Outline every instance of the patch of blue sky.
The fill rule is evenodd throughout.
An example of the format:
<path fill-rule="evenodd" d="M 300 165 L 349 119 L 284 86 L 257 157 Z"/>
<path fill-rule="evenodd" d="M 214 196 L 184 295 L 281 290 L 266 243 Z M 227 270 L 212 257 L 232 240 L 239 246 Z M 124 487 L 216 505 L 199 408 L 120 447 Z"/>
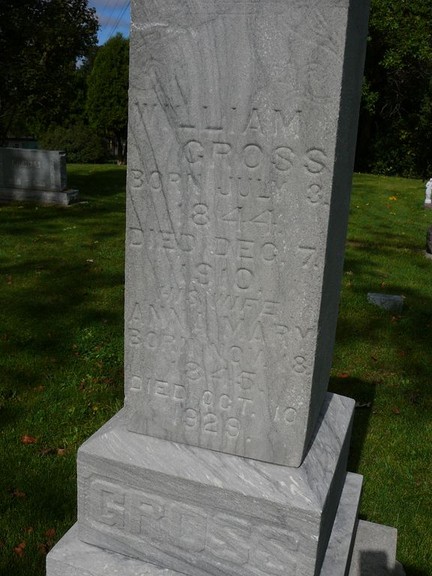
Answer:
<path fill-rule="evenodd" d="M 125 37 L 129 37 L 130 19 L 130 0 L 89 0 L 89 7 L 95 7 L 100 26 L 98 34 L 98 41 L 99 45 L 105 44 L 108 39 L 120 32 Z"/>

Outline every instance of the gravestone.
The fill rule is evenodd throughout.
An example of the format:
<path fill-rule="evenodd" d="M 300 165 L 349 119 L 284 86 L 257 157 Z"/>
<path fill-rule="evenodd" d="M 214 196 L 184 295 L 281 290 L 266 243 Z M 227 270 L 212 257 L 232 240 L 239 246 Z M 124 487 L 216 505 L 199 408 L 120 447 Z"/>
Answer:
<path fill-rule="evenodd" d="M 48 576 L 118 574 L 125 576 L 168 574 L 231 576 L 343 576 L 348 572 L 355 535 L 362 478 L 346 471 L 354 401 L 327 392 L 337 313 L 367 26 L 367 1 L 351 0 L 290 1 L 282 0 L 198 0 L 194 2 L 137 0 L 132 3 L 126 263 L 125 348 L 125 407 L 80 448 L 78 458 L 78 525 L 48 554 Z"/>
<path fill-rule="evenodd" d="M 68 205 L 78 200 L 78 190 L 67 189 L 66 154 L 60 151 L 55 151 L 13 148 L 0 148 L 0 202 L 19 201 L 35 201 L 44 204 L 53 204 Z"/>
<path fill-rule="evenodd" d="M 177 442 L 291 466 L 301 465 L 326 394 L 334 338 L 352 169 L 354 121 L 351 110 L 357 106 L 361 51 L 358 47 L 365 18 L 352 12 L 364 12 L 364 5 L 349 10 L 346 2 L 320 2 L 320 6 L 279 0 L 262 3 L 243 1 L 198 3 L 194 12 L 169 1 L 161 11 L 144 2 L 136 3 L 134 27 L 142 31 L 132 38 L 127 262 L 126 303 L 126 403 L 129 430 Z M 156 23 L 162 15 L 167 34 L 160 38 L 163 28 Z M 187 36 L 196 30 L 194 42 Z"/>
<path fill-rule="evenodd" d="M 396 313 L 401 313 L 403 309 L 404 303 L 404 297 L 399 295 L 395 295 L 380 293 L 373 293 L 371 292 L 367 294 L 367 301 L 385 310 Z"/>
<path fill-rule="evenodd" d="M 432 208 L 432 202 L 431 198 L 432 190 L 432 178 L 431 178 L 426 182 L 425 189 L 425 194 L 424 207 L 428 209 Z"/>

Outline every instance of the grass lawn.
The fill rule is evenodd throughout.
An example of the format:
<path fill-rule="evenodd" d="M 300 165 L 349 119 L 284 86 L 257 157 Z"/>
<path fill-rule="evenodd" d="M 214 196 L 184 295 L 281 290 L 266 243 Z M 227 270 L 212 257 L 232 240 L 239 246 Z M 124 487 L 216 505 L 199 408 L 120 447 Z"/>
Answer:
<path fill-rule="evenodd" d="M 76 451 L 80 444 L 123 406 L 123 297 L 125 169 L 117 166 L 69 166 L 69 184 L 80 189 L 83 203 L 68 209 L 15 204 L 0 207 L 0 300 L 2 307 L 0 326 L 0 467 L 0 576 L 44 576 L 46 552 L 76 520 Z M 423 183 L 415 180 L 355 175 L 341 305 L 330 389 L 358 400 L 349 467 L 365 476 L 361 513 L 362 518 L 399 528 L 399 560 L 405 565 L 407 576 L 432 576 L 432 457 L 432 398 L 430 380 L 432 317 L 432 261 L 423 257 L 426 229 L 432 222 L 432 211 L 423 210 Z M 405 303 L 402 314 L 392 314 L 367 303 L 366 296 L 368 291 L 404 295 Z"/>
<path fill-rule="evenodd" d="M 363 407 L 356 410 L 349 468 L 364 475 L 364 490 L 360 512 L 362 518 L 396 527 L 399 531 L 398 556 L 405 567 L 408 576 L 432 576 L 432 381 L 431 357 L 432 337 L 432 260 L 425 259 L 424 252 L 427 227 L 432 226 L 432 210 L 423 209 L 424 187 L 421 181 L 355 174 L 353 190 L 340 310 L 330 389 L 356 399 Z M 394 315 L 365 302 L 367 292 L 374 292 L 401 295 L 405 298 L 403 313 Z"/>

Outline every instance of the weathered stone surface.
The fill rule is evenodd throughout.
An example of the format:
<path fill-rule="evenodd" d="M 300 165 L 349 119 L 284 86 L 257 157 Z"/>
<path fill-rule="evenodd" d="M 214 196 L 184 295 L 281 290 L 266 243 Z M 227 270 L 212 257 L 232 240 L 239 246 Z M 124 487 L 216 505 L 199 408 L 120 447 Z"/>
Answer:
<path fill-rule="evenodd" d="M 78 539 L 78 525 L 75 525 L 54 548 L 47 557 L 47 576 L 178 576 L 180 573 L 109 551 L 84 543 Z M 350 543 L 355 535 L 354 526 L 356 517 L 361 485 L 361 477 L 354 474 L 348 474 L 344 487 L 322 568 L 319 576 L 345 576 L 350 560 Z M 285 571 L 283 576 L 293 576 L 292 572 Z"/>
<path fill-rule="evenodd" d="M 386 310 L 393 312 L 398 313 L 402 312 L 404 301 L 404 297 L 397 295 L 386 294 L 380 293 L 368 293 L 367 298 L 368 302 Z"/>
<path fill-rule="evenodd" d="M 380 525 L 374 523 L 363 521 L 359 521 L 352 558 L 349 576 L 405 576 L 405 572 L 401 564 L 396 560 L 397 530 L 391 527 Z"/>
<path fill-rule="evenodd" d="M 59 205 L 68 206 L 79 201 L 79 191 L 75 189 L 68 189 L 57 192 L 53 191 L 33 190 L 12 188 L 10 189 L 0 189 L 0 202 L 6 203 L 11 202 L 32 202 L 47 205 Z"/>
<path fill-rule="evenodd" d="M 64 152 L 57 151 L 37 150 L 10 148 L 0 148 L 0 188 L 12 189 L 10 188 L 59 192 L 66 189 L 67 185 L 66 166 L 66 156 Z"/>
<path fill-rule="evenodd" d="M 76 523 L 50 552 L 47 557 L 47 576 L 182 576 L 177 572 L 161 568 L 154 565 L 119 554 L 86 544 L 78 539 L 78 526 Z"/>
<path fill-rule="evenodd" d="M 0 148 L 0 202 L 11 202 L 15 201 L 26 202 L 38 202 L 42 204 L 51 204 L 68 205 L 78 201 L 79 190 L 67 189 L 66 156 L 64 152 L 55 151 L 9 148 Z"/>
<path fill-rule="evenodd" d="M 78 459 L 78 479 L 79 491 L 78 514 L 80 538 L 86 542 L 193 576 L 251 576 L 298 574 L 305 576 L 314 576 L 323 562 L 346 475 L 346 464 L 354 402 L 350 399 L 328 394 L 313 442 L 301 467 L 293 468 L 266 463 L 132 433 L 126 430 L 123 413 L 115 417 L 80 448 Z"/>
<path fill-rule="evenodd" d="M 332 353 L 346 226 L 367 19 L 367 0 L 193 0 L 132 1 L 132 24 L 127 219 L 125 408 L 80 448 L 78 459 L 78 533 L 74 530 L 48 554 L 48 576 L 347 576 L 354 535 L 362 477 L 345 473 L 354 401 L 326 392 Z"/>
<path fill-rule="evenodd" d="M 161 568 L 153 564 L 148 563 L 86 544 L 78 539 L 78 527 L 76 524 L 53 549 L 47 557 L 47 576 L 179 576 L 178 572 Z M 352 558 L 348 560 L 349 576 L 406 576 L 403 567 L 395 559 L 397 533 L 395 529 L 360 520 L 355 535 Z M 319 576 L 346 576 L 347 562 L 345 554 L 352 527 L 352 510 L 356 509 L 360 477 L 348 473 L 347 480 L 338 510 L 333 530 L 321 571 Z M 343 525 L 347 526 L 347 531 L 339 530 Z M 345 498 L 345 492 L 350 493 L 349 497 Z M 340 521 L 339 515 L 343 515 L 344 520 Z M 287 572 L 285 576 L 292 576 Z"/>
<path fill-rule="evenodd" d="M 320 572 L 320 576 L 334 576 L 339 573 L 345 576 L 349 570 L 358 521 L 357 517 L 360 500 L 363 476 L 348 473 L 333 526 L 330 539 L 327 548 L 323 564 Z"/>
<path fill-rule="evenodd" d="M 367 1 L 323 0 L 315 3 L 279 0 L 212 0 L 152 2 L 132 1 L 128 174 L 126 320 L 126 402 L 130 431 L 279 464 L 299 466 L 309 444 L 326 392 L 331 362 L 340 285 L 367 21 Z"/>

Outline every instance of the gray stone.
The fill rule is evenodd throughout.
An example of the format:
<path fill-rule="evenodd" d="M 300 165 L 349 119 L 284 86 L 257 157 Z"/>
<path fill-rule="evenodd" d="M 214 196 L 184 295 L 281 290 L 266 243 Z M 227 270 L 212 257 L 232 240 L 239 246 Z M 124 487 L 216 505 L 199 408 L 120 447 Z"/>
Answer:
<path fill-rule="evenodd" d="M 78 528 L 76 524 L 63 538 L 47 556 L 47 568 L 50 576 L 179 576 L 180 573 L 166 569 L 93 546 L 84 543 L 78 539 Z M 349 572 L 349 576 L 405 576 L 405 572 L 400 563 L 395 560 L 396 544 L 396 531 L 392 528 L 363 521 L 359 521 L 357 529 Z M 319 576 L 346 576 L 346 557 L 335 547 L 331 546 L 333 539 L 333 533 L 324 562 Z M 348 474 L 347 485 L 355 486 L 358 476 Z M 340 542 L 344 553 L 346 549 L 344 545 L 345 537 L 338 536 L 335 541 Z M 344 509 L 341 505 L 338 510 L 338 515 Z M 340 503 L 344 505 L 344 493 Z M 339 520 L 337 515 L 335 523 L 337 525 Z M 328 566 L 333 566 L 329 573 Z M 352 509 L 352 500 L 349 505 Z"/>
<path fill-rule="evenodd" d="M 178 572 L 156 567 L 155 565 L 146 563 L 132 558 L 83 543 L 78 537 L 78 525 L 74 525 L 47 555 L 47 573 L 51 576 L 181 576 Z"/>
<path fill-rule="evenodd" d="M 65 537 L 48 556 L 48 576 L 155 576 L 185 574 L 189 576 L 346 576 L 350 566 L 362 478 L 345 472 L 355 401 L 326 393 L 335 331 L 367 25 L 367 0 L 321 0 L 312 3 L 295 0 L 136 0 L 132 2 L 127 220 L 125 335 L 125 407 L 81 447 L 78 456 L 78 529 Z"/>
<path fill-rule="evenodd" d="M 55 204 L 68 205 L 78 200 L 78 191 L 67 189 L 66 156 L 64 152 L 55 151 L 9 148 L 0 148 L 0 202 L 21 201 L 31 201 L 46 204 Z"/>
<path fill-rule="evenodd" d="M 346 465 L 354 400 L 328 394 L 314 439 L 301 467 L 293 468 L 262 462 L 132 433 L 126 430 L 122 412 L 115 417 L 80 448 L 78 459 L 78 517 L 80 538 L 87 543 L 193 576 L 233 576 L 298 574 L 309 576 L 316 574 L 323 562 L 346 477 Z M 360 481 L 347 488 L 347 499 L 357 502 L 351 510 L 353 525 L 360 492 Z"/>
<path fill-rule="evenodd" d="M 390 527 L 364 521 L 360 521 L 358 526 L 352 558 L 351 567 L 349 572 L 349 576 L 405 576 L 405 573 L 400 563 L 396 561 L 397 530 Z"/>
<path fill-rule="evenodd" d="M 69 189 L 58 192 L 37 190 L 15 189 L 0 189 L 0 203 L 19 202 L 32 202 L 47 205 L 57 205 L 68 206 L 79 201 L 79 191 L 75 189 Z"/>
<path fill-rule="evenodd" d="M 432 178 L 430 178 L 427 182 L 425 186 L 425 194 L 424 207 L 429 209 L 432 208 L 432 202 L 431 198 L 432 190 Z"/>
<path fill-rule="evenodd" d="M 357 517 L 360 500 L 362 481 L 362 476 L 348 473 L 346 482 L 341 497 L 338 509 L 332 529 L 331 536 L 327 548 L 323 564 L 321 568 L 320 576 L 335 576 L 335 574 L 341 574 L 346 575 L 350 566 L 351 558 L 358 521 Z"/>
<path fill-rule="evenodd" d="M 130 431 L 288 466 L 300 466 L 310 442 L 327 389 L 332 354 L 342 268 L 367 22 L 367 1 L 323 0 L 314 3 L 276 0 L 197 0 L 192 10 L 187 2 L 168 0 L 162 2 L 132 1 L 127 222 L 125 390 Z"/>
<path fill-rule="evenodd" d="M 404 300 L 403 296 L 386 294 L 378 293 L 368 293 L 367 298 L 368 302 L 386 310 L 397 313 L 401 313 L 403 308 Z"/>
<path fill-rule="evenodd" d="M 154 564 L 149 563 L 84 543 L 78 537 L 78 525 L 75 525 L 50 552 L 47 557 L 47 571 L 50 576 L 181 576 L 182 573 L 167 569 L 160 568 Z M 361 479 L 358 475 L 348 474 L 342 495 L 329 545 L 327 550 L 322 569 L 318 576 L 345 576 L 349 557 L 349 550 L 344 544 L 352 535 L 352 527 L 357 509 Z M 283 576 L 292 576 L 292 573 L 284 571 Z M 342 544 L 337 551 L 337 543 Z M 328 572 L 330 566 L 332 571 Z M 274 572 L 270 571 L 269 576 Z"/>

